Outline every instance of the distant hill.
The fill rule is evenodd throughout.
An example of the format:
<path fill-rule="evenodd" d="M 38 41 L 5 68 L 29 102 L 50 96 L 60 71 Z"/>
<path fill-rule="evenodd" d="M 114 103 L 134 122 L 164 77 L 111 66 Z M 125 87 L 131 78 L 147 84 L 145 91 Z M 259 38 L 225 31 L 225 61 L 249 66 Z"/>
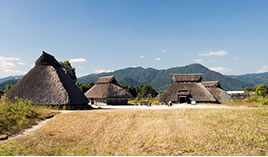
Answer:
<path fill-rule="evenodd" d="M 22 75 L 19 75 L 15 76 L 9 76 L 4 78 L 0 78 L 0 83 L 10 80 L 15 79 L 20 79 L 24 76 Z"/>
<path fill-rule="evenodd" d="M 255 86 L 259 85 L 260 84 L 266 84 L 264 85 L 268 86 L 268 72 L 265 73 L 253 74 L 240 75 L 234 76 L 229 76 L 229 77 L 240 80 L 246 82 L 253 84 Z"/>
<path fill-rule="evenodd" d="M 85 84 L 89 82 L 94 82 L 101 76 L 107 76 L 111 75 L 115 76 L 119 83 L 120 84 L 125 84 L 134 86 L 138 86 L 144 84 L 150 84 L 158 91 L 163 91 L 167 89 L 172 82 L 172 74 L 181 73 L 204 73 L 203 81 L 210 81 L 219 80 L 222 86 L 226 90 L 242 90 L 247 87 L 253 87 L 259 84 L 263 83 L 268 86 L 268 73 L 254 74 L 250 74 L 233 76 L 226 76 L 214 71 L 212 71 L 200 64 L 192 64 L 182 67 L 177 67 L 171 68 L 164 70 L 159 70 L 151 68 L 146 69 L 141 67 L 134 67 L 117 70 L 113 72 L 107 73 L 94 74 L 90 74 L 86 76 L 78 78 L 77 81 Z M 11 77 L 0 78 L 0 89 L 5 89 L 5 85 L 9 84 L 14 85 L 19 79 L 24 76 L 9 76 Z"/>
<path fill-rule="evenodd" d="M 5 81 L 1 83 L 0 84 L 0 89 L 4 90 L 6 85 L 11 84 L 9 85 L 13 85 L 16 84 L 19 79 L 12 79 Z"/>
<path fill-rule="evenodd" d="M 253 86 L 253 84 L 249 83 L 226 76 L 214 71 L 212 71 L 200 64 L 192 64 L 187 66 L 181 67 L 177 67 L 164 70 L 158 70 L 151 68 L 144 69 L 143 67 L 127 68 L 108 73 L 92 74 L 82 77 L 78 78 L 78 82 L 81 83 L 95 82 L 100 76 L 104 76 L 113 75 L 118 80 L 119 84 L 124 84 L 138 86 L 144 84 L 150 84 L 158 91 L 163 91 L 167 89 L 172 82 L 172 74 L 181 73 L 200 73 L 204 74 L 203 81 L 212 81 L 219 80 L 222 86 L 226 90 L 242 90 L 247 87 Z"/>

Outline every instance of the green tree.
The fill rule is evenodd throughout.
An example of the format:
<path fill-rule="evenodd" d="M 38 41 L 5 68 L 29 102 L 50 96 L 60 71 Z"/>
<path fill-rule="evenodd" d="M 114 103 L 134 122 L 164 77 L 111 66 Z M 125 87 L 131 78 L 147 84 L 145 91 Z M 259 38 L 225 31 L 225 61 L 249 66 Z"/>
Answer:
<path fill-rule="evenodd" d="M 5 87 L 4 93 L 6 93 L 13 87 L 9 84 L 7 84 Z"/>
<path fill-rule="evenodd" d="M 75 72 L 75 68 L 72 67 L 69 61 L 63 61 L 65 62 L 60 62 L 60 63 L 62 67 L 62 68 L 65 72 L 73 81 L 74 82 L 78 81 L 77 80 L 76 73 Z"/>
<path fill-rule="evenodd" d="M 138 92 L 138 96 L 137 94 L 138 99 L 143 98 L 149 98 L 156 97 L 158 94 L 152 87 L 151 85 L 147 84 L 140 86 L 140 92 Z"/>
<path fill-rule="evenodd" d="M 139 91 L 139 87 L 124 85 L 120 85 L 123 89 L 127 90 L 130 94 L 132 94 L 133 97 L 137 97 L 138 91 Z"/>
<path fill-rule="evenodd" d="M 256 90 L 256 88 L 252 87 L 247 87 L 249 88 L 245 88 L 245 92 L 255 92 Z"/>
<path fill-rule="evenodd" d="M 0 98 L 4 93 L 4 91 L 0 89 Z"/>
<path fill-rule="evenodd" d="M 84 93 L 88 91 L 93 85 L 94 87 L 94 83 L 90 83 L 86 84 L 76 83 L 77 87 Z"/>
<path fill-rule="evenodd" d="M 263 97 L 268 95 L 268 88 L 263 84 L 261 84 L 257 86 L 256 90 L 256 94 L 259 96 L 263 96 Z"/>

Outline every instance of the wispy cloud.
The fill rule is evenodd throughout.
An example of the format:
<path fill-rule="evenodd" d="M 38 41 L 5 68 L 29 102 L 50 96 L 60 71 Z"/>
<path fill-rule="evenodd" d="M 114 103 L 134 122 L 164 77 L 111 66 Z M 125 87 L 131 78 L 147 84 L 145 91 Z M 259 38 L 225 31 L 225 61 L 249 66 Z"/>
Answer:
<path fill-rule="evenodd" d="M 20 61 L 22 59 L 13 57 L 8 57 L 0 56 L 0 60 L 4 61 L 2 60 L 9 61 Z"/>
<path fill-rule="evenodd" d="M 209 69 L 220 73 L 226 74 L 232 71 L 232 69 L 231 68 L 219 67 L 213 67 Z"/>
<path fill-rule="evenodd" d="M 141 59 L 143 59 L 145 57 L 142 55 L 138 57 Z"/>
<path fill-rule="evenodd" d="M 19 65 L 23 65 L 24 66 L 29 65 L 26 63 L 20 62 L 16 63 Z"/>
<path fill-rule="evenodd" d="M 204 52 L 200 53 L 199 56 L 224 56 L 228 55 L 228 52 L 224 50 L 220 50 L 218 51 Z"/>
<path fill-rule="evenodd" d="M 268 72 L 268 65 L 265 65 L 256 72 L 258 73 L 263 73 Z"/>
<path fill-rule="evenodd" d="M 215 62 L 217 61 L 213 59 L 209 59 L 208 62 L 213 63 L 211 62 Z"/>
<path fill-rule="evenodd" d="M 201 59 L 195 59 L 194 62 L 199 63 L 203 62 L 203 60 Z"/>
<path fill-rule="evenodd" d="M 240 60 L 240 57 L 234 57 L 234 60 Z"/>
<path fill-rule="evenodd" d="M 158 58 L 155 58 L 156 61 L 160 61 L 162 59 Z"/>
<path fill-rule="evenodd" d="M 115 71 L 113 70 L 101 69 L 97 69 L 96 72 L 97 73 L 107 73 Z"/>
<path fill-rule="evenodd" d="M 70 59 L 69 62 L 71 63 L 75 63 L 86 62 L 86 59 L 84 58 L 72 58 L 74 59 Z"/>
<path fill-rule="evenodd" d="M 164 53 L 168 52 L 168 50 L 166 49 L 162 49 L 164 50 L 160 50 Z"/>

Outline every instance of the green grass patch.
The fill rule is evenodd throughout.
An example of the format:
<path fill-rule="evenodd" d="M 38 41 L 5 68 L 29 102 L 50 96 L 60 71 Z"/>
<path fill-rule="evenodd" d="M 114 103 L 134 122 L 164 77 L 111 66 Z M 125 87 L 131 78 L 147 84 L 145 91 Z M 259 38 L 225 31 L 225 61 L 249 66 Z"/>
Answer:
<path fill-rule="evenodd" d="M 56 114 L 55 113 L 45 107 L 35 106 L 31 103 L 31 101 L 26 100 L 24 101 L 18 98 L 16 98 L 14 103 L 9 102 L 6 97 L 2 97 L 0 103 L 0 135 L 3 136 L 8 136 L 19 132 L 24 129 L 28 128 L 35 124 L 38 121 L 54 114 Z"/>

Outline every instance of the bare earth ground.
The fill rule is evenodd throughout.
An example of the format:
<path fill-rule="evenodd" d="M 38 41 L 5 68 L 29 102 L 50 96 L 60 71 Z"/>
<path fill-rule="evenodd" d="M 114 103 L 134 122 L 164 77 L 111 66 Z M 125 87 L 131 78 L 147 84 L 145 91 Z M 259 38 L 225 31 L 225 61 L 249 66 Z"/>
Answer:
<path fill-rule="evenodd" d="M 124 106 L 130 108 L 127 109 L 122 106 L 116 106 L 118 109 L 107 110 L 75 111 L 70 113 L 57 115 L 56 117 L 48 121 L 43 126 L 39 127 L 34 131 L 10 140 L 0 145 L 0 155 L 268 155 L 268 112 L 267 108 L 256 109 L 213 105 L 196 105 L 176 106 L 171 107 L 159 106 L 150 107 Z M 147 110 L 141 109 L 146 108 Z"/>
<path fill-rule="evenodd" d="M 94 108 L 109 109 L 129 109 L 131 110 L 136 109 L 140 109 L 145 110 L 143 109 L 150 110 L 156 110 L 173 109 L 225 109 L 237 109 L 248 108 L 245 106 L 239 106 L 233 107 L 235 106 L 218 105 L 212 105 L 200 104 L 196 105 L 182 104 L 177 104 L 170 106 L 165 105 L 159 106 L 161 105 L 152 105 L 151 107 L 143 106 L 124 105 L 112 106 L 93 106 Z"/>

